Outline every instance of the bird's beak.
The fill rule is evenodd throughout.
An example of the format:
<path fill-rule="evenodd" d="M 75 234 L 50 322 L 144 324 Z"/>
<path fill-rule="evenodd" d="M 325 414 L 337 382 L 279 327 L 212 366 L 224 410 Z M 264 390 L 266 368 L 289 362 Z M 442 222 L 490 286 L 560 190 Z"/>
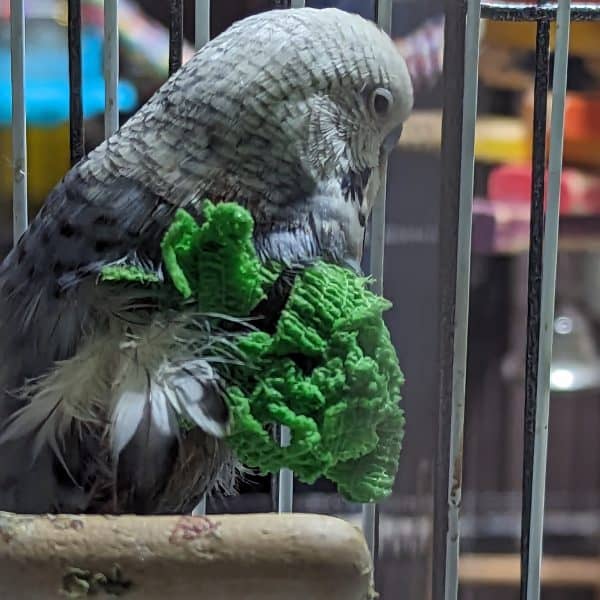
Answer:
<path fill-rule="evenodd" d="M 403 130 L 403 125 L 401 124 L 393 129 L 386 137 L 382 145 L 382 148 L 385 154 L 388 155 L 395 149 L 398 144 L 400 138 Z"/>
<path fill-rule="evenodd" d="M 361 263 L 362 257 L 361 255 L 361 260 L 349 257 L 345 258 L 343 262 L 343 266 L 351 270 L 359 276 L 361 276 L 364 274 Z"/>

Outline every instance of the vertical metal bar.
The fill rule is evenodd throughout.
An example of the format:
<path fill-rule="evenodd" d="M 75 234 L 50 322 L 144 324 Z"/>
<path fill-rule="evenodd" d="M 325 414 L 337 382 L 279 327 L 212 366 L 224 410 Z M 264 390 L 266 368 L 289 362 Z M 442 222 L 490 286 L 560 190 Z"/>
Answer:
<path fill-rule="evenodd" d="M 291 513 L 293 510 L 293 495 L 294 491 L 293 472 L 289 469 L 285 468 L 280 470 L 278 475 L 277 490 L 277 507 L 279 513 Z M 281 426 L 279 437 L 281 446 L 285 447 L 289 445 L 291 441 L 291 433 L 288 427 Z M 302 8 L 306 5 L 304 0 L 290 0 L 289 4 L 289 8 Z"/>
<path fill-rule="evenodd" d="M 210 41 L 210 16 L 211 0 L 195 0 L 195 48 L 199 49 Z M 207 500 L 206 495 L 204 495 L 192 512 L 192 516 L 201 516 L 206 514 Z"/>
<path fill-rule="evenodd" d="M 543 534 L 550 394 L 550 369 L 551 365 L 555 303 L 560 203 L 560 189 L 562 170 L 564 135 L 564 116 L 567 85 L 570 27 L 571 0 L 558 0 L 557 25 L 551 119 L 547 209 L 545 218 L 543 255 L 538 380 L 536 399 L 536 416 L 533 473 L 529 564 L 527 600 L 540 600 L 540 576 L 543 545 Z"/>
<path fill-rule="evenodd" d="M 389 35 L 391 35 L 392 25 L 393 1 L 389 0 L 377 0 L 375 8 L 375 18 L 378 25 Z"/>
<path fill-rule="evenodd" d="M 195 48 L 199 49 L 210 41 L 210 28 L 211 6 L 210 0 L 195 0 Z"/>
<path fill-rule="evenodd" d="M 82 99 L 82 71 L 81 38 L 82 21 L 81 12 L 81 0 L 68 0 L 68 48 L 69 70 L 70 136 L 70 160 L 72 166 L 80 161 L 84 154 L 83 106 Z"/>
<path fill-rule="evenodd" d="M 372 212 L 371 221 L 370 266 L 370 273 L 374 279 L 373 290 L 378 294 L 383 294 L 384 278 L 384 266 L 385 244 L 387 181 L 387 164 L 385 174 Z M 376 561 L 378 509 L 377 504 L 363 504 L 362 513 L 362 529 L 374 562 Z M 392 0 L 378 0 L 376 7 L 376 20 L 378 24 L 386 33 L 391 34 L 393 4 Z"/>
<path fill-rule="evenodd" d="M 457 266 L 454 329 L 454 353 L 452 377 L 452 403 L 448 489 L 448 525 L 446 561 L 446 600 L 455 600 L 458 596 L 458 573 L 460 542 L 459 520 L 462 495 L 463 436 L 464 428 L 469 314 L 472 218 L 474 183 L 474 150 L 477 113 L 480 15 L 480 0 L 468 0 L 464 62 L 465 68 L 461 154 L 460 197 L 458 224 Z"/>
<path fill-rule="evenodd" d="M 119 44 L 118 21 L 118 4 L 117 0 L 104 0 L 104 67 L 105 89 L 105 138 L 109 137 L 118 130 L 119 126 L 118 89 L 119 69 Z"/>
<path fill-rule="evenodd" d="M 536 418 L 536 399 L 538 380 L 538 370 L 543 241 L 546 151 L 547 103 L 549 77 L 550 21 L 542 20 L 537 23 L 533 129 L 532 190 L 528 279 L 528 300 L 525 393 L 524 424 L 523 483 L 522 496 L 521 551 L 521 578 L 520 599 L 526 600 L 529 569 L 530 533 L 535 426 Z"/>
<path fill-rule="evenodd" d="M 196 507 L 194 508 L 192 512 L 192 516 L 202 516 L 206 514 L 206 507 L 207 503 L 206 496 L 203 496 Z"/>
<path fill-rule="evenodd" d="M 11 73 L 12 107 L 12 155 L 13 197 L 13 244 L 16 244 L 28 225 L 27 176 L 26 106 L 25 101 L 25 23 L 24 0 L 11 0 L 10 5 Z"/>
<path fill-rule="evenodd" d="M 362 529 L 369 549 L 374 560 L 376 559 L 375 553 L 375 549 L 377 545 L 377 536 L 376 525 L 378 518 L 379 507 L 373 503 L 368 504 L 364 504 L 362 508 Z"/>
<path fill-rule="evenodd" d="M 278 513 L 291 513 L 293 509 L 293 472 L 289 469 L 283 468 L 279 474 L 278 497 Z M 291 433 L 288 427 L 282 426 L 280 436 L 280 444 L 283 448 L 289 446 L 291 439 Z"/>
<path fill-rule="evenodd" d="M 464 84 L 465 78 L 465 62 L 456 58 L 465 56 L 466 20 L 466 6 L 463 0 L 445 0 L 443 123 L 442 132 L 442 186 L 439 219 L 439 281 L 438 285 L 439 359 L 439 408 L 438 412 L 436 454 L 434 469 L 434 520 L 431 595 L 432 600 L 445 600 L 448 521 L 448 498 L 454 344 L 454 330 L 457 272 L 458 226 L 460 198 L 461 153 L 456 150 L 462 146 Z"/>
<path fill-rule="evenodd" d="M 169 51 L 169 76 L 174 73 L 182 66 L 183 48 L 183 0 L 169 0 L 169 6 L 170 10 L 169 15 L 169 32 L 170 36 Z"/>

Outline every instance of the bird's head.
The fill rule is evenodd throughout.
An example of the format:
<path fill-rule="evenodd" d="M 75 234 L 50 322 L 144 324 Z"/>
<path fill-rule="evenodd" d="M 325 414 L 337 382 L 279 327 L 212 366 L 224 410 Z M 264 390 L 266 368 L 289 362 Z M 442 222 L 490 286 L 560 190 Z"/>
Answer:
<path fill-rule="evenodd" d="M 243 203 L 254 213 L 257 247 L 262 256 L 292 261 L 322 254 L 336 261 L 360 262 L 366 223 L 382 181 L 388 154 L 396 144 L 404 122 L 412 107 L 412 86 L 406 64 L 390 38 L 374 24 L 358 16 L 334 9 L 302 9 L 271 11 L 244 19 L 210 42 L 187 63 L 133 119 L 132 132 L 142 121 L 150 125 L 144 144 L 172 187 L 171 196 L 180 192 L 180 204 L 208 197 L 214 201 L 235 200 Z"/>

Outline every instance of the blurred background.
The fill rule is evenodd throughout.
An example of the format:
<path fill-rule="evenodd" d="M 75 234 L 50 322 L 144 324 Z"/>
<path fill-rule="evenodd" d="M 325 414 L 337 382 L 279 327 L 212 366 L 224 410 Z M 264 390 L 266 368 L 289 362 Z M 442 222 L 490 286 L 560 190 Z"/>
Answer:
<path fill-rule="evenodd" d="M 474 210 L 472 292 L 464 468 L 464 505 L 462 527 L 461 597 L 465 600 L 507 600 L 518 597 L 526 312 L 535 24 L 485 23 L 481 40 L 480 95 L 476 145 L 476 198 Z M 403 393 L 408 425 L 395 493 L 381 508 L 377 587 L 383 600 L 428 599 L 432 540 L 432 467 L 436 437 L 438 334 L 437 312 L 438 248 L 442 103 L 443 8 L 441 0 L 400 0 L 394 6 L 393 35 L 409 63 L 416 89 L 416 110 L 390 163 L 385 293 L 395 304 L 388 320 L 407 381 Z M 600 23 L 573 24 L 567 107 L 559 266 L 552 385 L 543 599 L 600 599 L 600 48 Z M 30 210 L 35 214 L 48 192 L 69 167 L 66 0 L 34 0 L 27 4 L 26 73 Z M 168 2 L 120 0 L 121 79 L 119 97 L 122 122 L 127 119 L 168 76 Z M 83 95 L 87 151 L 103 139 L 104 82 L 102 76 L 102 0 L 83 1 Z M 11 184 L 9 0 L 0 0 L 0 257 L 11 247 Z M 336 514 L 359 521 L 361 508 L 343 502 L 325 482 L 310 487 L 296 484 L 295 510 Z M 209 512 L 270 511 L 273 505 L 271 481 L 253 477 L 243 486 L 240 497 L 209 501 Z M 211 30 L 213 37 L 245 15 L 286 6 L 285 0 L 220 0 L 212 5 Z M 374 0 L 313 1 L 308 6 L 335 6 L 374 18 Z M 186 0 L 184 61 L 193 54 L 193 0 Z"/>

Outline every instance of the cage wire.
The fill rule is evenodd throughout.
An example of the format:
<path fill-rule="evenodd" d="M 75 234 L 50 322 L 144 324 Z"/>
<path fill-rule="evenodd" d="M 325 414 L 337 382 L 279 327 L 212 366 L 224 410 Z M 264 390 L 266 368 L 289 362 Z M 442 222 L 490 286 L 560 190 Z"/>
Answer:
<path fill-rule="evenodd" d="M 28 223 L 27 208 L 27 153 L 26 130 L 25 83 L 25 19 L 24 0 L 11 0 L 10 11 L 11 86 L 12 100 L 12 113 L 11 117 L 12 137 L 13 206 L 13 245 L 27 228 Z"/>
<path fill-rule="evenodd" d="M 432 575 L 432 597 L 436 600 L 453 600 L 458 597 L 460 532 L 459 525 L 462 483 L 463 435 L 465 405 L 466 347 L 468 329 L 475 121 L 477 110 L 477 71 L 481 17 L 498 21 L 537 21 L 535 92 L 533 127 L 532 192 L 529 257 L 527 339 L 521 542 L 521 600 L 539 600 L 541 587 L 540 574 L 543 551 L 543 529 L 548 436 L 550 377 L 558 243 L 558 231 L 570 25 L 571 21 L 600 20 L 600 6 L 561 0 L 557 3 L 491 2 L 472 0 L 461 2 L 446 0 L 443 141 L 442 145 L 443 187 L 440 211 L 440 402 L 434 502 L 434 551 Z M 557 21 L 550 129 L 550 153 L 546 166 L 547 94 L 549 87 L 550 21 Z M 544 206 L 546 170 L 548 175 L 546 210 Z"/>
<path fill-rule="evenodd" d="M 432 590 L 432 600 L 454 600 L 458 597 L 459 527 L 462 481 L 462 446 L 464 422 L 474 164 L 474 142 L 477 108 L 479 29 L 482 18 L 500 21 L 537 21 L 535 92 L 533 124 L 532 192 L 529 258 L 526 378 L 521 549 L 521 600 L 538 600 L 540 593 L 540 568 L 543 550 L 544 495 L 548 436 L 549 378 L 554 310 L 565 104 L 570 22 L 600 20 L 600 6 L 561 0 L 557 3 L 488 2 L 479 0 L 445 0 L 445 48 L 442 150 L 442 199 L 440 207 L 439 335 L 439 416 L 435 471 Z M 24 0 L 10 0 L 13 175 L 13 239 L 15 244 L 27 226 L 27 159 L 25 97 L 25 23 Z M 68 0 L 68 43 L 70 98 L 70 148 L 72 165 L 81 159 L 84 151 L 81 62 L 81 0 Z M 118 0 L 104 0 L 105 136 L 110 136 L 119 128 L 118 94 L 119 63 Z M 372 214 L 371 228 L 370 267 L 376 293 L 382 293 L 385 238 L 386 186 L 384 182 Z M 184 12 L 182 0 L 169 0 L 169 73 L 175 72 L 182 64 Z M 546 159 L 546 96 L 549 86 L 550 22 L 557 21 L 552 112 L 550 122 L 550 146 L 547 206 L 544 210 Z M 195 48 L 200 48 L 210 40 L 211 0 L 195 0 Z M 369 504 L 363 506 L 362 528 L 373 558 L 377 558 L 378 506 Z M 278 476 L 278 511 L 293 511 L 293 472 L 283 469 Z M 382 29 L 391 34 L 393 0 L 376 0 L 376 21 Z M 282 8 L 304 7 L 304 0 L 281 1 Z M 282 428 L 280 442 L 284 445 L 289 442 L 289 430 Z M 204 498 L 193 514 L 204 514 L 207 505 Z"/>

